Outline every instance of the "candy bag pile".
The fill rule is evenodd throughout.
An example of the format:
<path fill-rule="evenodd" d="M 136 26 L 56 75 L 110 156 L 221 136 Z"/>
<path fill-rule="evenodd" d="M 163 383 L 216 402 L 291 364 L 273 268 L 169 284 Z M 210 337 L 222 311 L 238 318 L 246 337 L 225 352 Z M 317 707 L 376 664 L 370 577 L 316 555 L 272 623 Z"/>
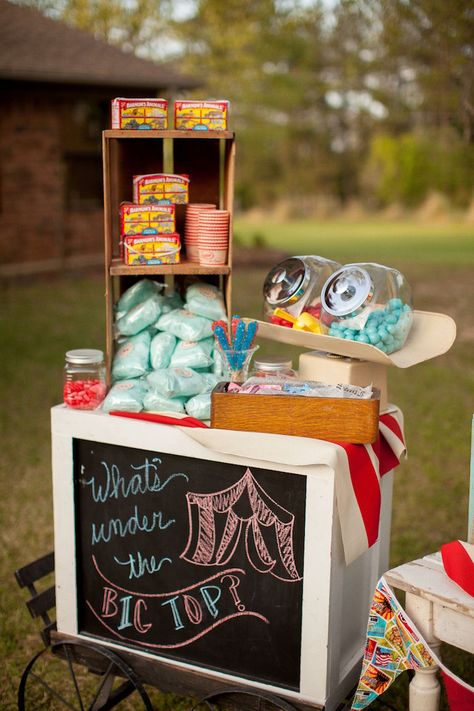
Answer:
<path fill-rule="evenodd" d="M 226 322 L 226 312 L 222 295 L 217 287 L 201 282 L 191 284 L 185 292 L 184 301 L 177 292 L 166 294 L 161 283 L 143 278 L 123 293 L 116 305 L 115 318 L 115 331 L 117 346 L 112 365 L 112 386 L 103 404 L 104 411 L 120 410 L 132 412 L 149 411 L 164 411 L 187 414 L 200 419 L 210 419 L 210 393 L 219 380 L 221 362 L 215 350 L 212 325 L 216 318 Z"/>

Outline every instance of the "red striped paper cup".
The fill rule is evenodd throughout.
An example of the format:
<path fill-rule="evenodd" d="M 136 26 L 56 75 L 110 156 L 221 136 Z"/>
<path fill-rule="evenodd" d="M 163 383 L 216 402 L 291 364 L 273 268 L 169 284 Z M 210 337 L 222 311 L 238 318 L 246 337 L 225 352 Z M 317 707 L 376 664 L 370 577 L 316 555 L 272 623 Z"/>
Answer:
<path fill-rule="evenodd" d="M 227 248 L 207 248 L 199 247 L 198 254 L 199 252 L 199 263 L 204 266 L 220 266 L 226 264 L 227 252 Z"/>

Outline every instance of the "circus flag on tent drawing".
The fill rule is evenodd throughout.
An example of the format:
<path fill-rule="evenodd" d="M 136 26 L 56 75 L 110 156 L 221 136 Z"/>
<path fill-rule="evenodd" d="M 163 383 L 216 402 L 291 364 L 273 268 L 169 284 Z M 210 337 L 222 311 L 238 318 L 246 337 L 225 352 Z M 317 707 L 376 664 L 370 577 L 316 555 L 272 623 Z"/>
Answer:
<path fill-rule="evenodd" d="M 206 494 L 188 492 L 187 499 L 189 522 L 189 537 L 181 558 L 196 565 L 219 566 L 228 565 L 242 538 L 248 562 L 259 572 L 264 574 L 268 573 L 284 581 L 293 582 L 301 580 L 295 563 L 293 543 L 294 515 L 275 502 L 256 481 L 251 471 L 247 469 L 243 477 L 233 485 L 220 491 Z"/>

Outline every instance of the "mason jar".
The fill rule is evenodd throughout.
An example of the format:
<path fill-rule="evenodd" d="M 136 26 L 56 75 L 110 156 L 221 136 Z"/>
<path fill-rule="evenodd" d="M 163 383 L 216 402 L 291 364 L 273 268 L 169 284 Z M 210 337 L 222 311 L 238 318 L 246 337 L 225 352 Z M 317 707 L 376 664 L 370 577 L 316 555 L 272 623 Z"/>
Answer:
<path fill-rule="evenodd" d="M 284 356 L 274 355 L 267 355 L 254 358 L 252 376 L 263 377 L 273 377 L 294 378 L 296 374 L 293 369 L 291 359 Z"/>
<path fill-rule="evenodd" d="M 65 357 L 64 380 L 64 402 L 67 406 L 75 409 L 90 410 L 96 409 L 105 398 L 106 390 L 105 366 L 103 351 L 95 349 L 75 349 L 67 352 Z"/>

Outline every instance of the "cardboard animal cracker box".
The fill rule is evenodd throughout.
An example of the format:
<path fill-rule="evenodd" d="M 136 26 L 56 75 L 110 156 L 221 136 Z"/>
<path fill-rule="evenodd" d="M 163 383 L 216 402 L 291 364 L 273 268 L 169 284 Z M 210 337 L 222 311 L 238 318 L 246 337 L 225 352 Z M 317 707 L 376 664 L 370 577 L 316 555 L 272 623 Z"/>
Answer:
<path fill-rule="evenodd" d="M 186 204 L 189 199 L 189 179 L 187 175 L 164 174 L 148 174 L 144 175 L 134 176 L 133 181 L 133 202 L 140 205 L 153 204 Z"/>
<path fill-rule="evenodd" d="M 167 129 L 168 125 L 168 101 L 164 99 L 145 98 L 139 99 L 115 98 L 111 103 L 111 119 L 112 129 L 127 129 L 150 130 Z"/>
<path fill-rule="evenodd" d="M 127 236 L 161 234 L 170 234 L 175 232 L 176 225 L 175 218 L 175 205 L 157 204 L 136 205 L 132 203 L 125 202 L 120 205 L 120 233 L 122 237 Z"/>
<path fill-rule="evenodd" d="M 123 246 L 123 241 L 126 236 L 146 236 L 168 234 L 176 233 L 175 205 L 159 205 L 155 204 L 137 205 L 127 202 L 120 204 L 120 256 L 123 258 L 124 251 Z"/>
<path fill-rule="evenodd" d="M 219 101 L 175 101 L 174 115 L 175 129 L 182 130 L 192 130 L 196 131 L 217 130 L 227 130 L 229 102 L 225 100 Z"/>
<path fill-rule="evenodd" d="M 134 236 L 127 236 L 123 238 L 124 254 L 124 261 L 126 265 L 133 266 L 159 265 L 162 264 L 175 264 L 180 262 L 180 238 L 178 233 L 168 235 Z"/>

